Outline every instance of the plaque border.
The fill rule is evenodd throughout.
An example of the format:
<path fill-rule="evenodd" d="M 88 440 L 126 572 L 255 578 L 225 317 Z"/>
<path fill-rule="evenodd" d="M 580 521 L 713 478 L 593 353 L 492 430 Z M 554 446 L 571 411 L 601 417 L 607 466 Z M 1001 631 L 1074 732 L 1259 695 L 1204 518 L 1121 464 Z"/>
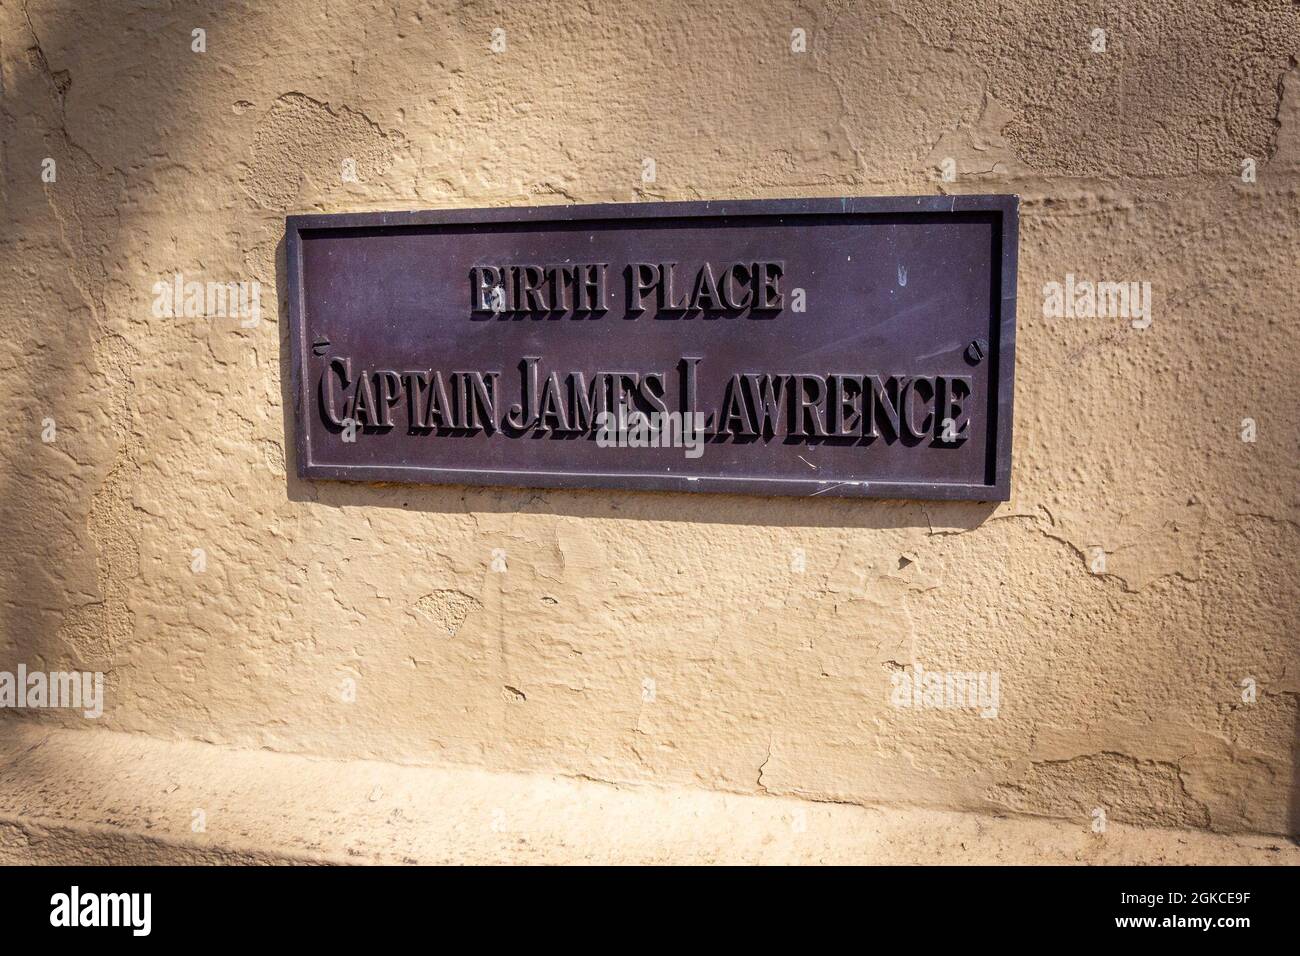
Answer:
<path fill-rule="evenodd" d="M 1019 217 L 1018 195 L 981 195 L 688 201 L 443 209 L 439 210 L 288 215 L 285 220 L 291 391 L 295 407 L 294 440 L 298 478 L 307 479 L 535 488 L 562 488 L 733 493 L 767 496 L 809 496 L 936 500 L 1007 501 L 1010 497 Z M 319 465 L 312 461 L 308 423 L 311 397 L 303 379 L 308 349 L 301 255 L 304 231 L 363 228 L 481 224 L 772 216 L 779 217 L 880 214 L 948 214 L 970 212 L 993 213 L 1000 215 L 1000 300 L 996 325 L 998 341 L 989 348 L 998 365 L 993 483 L 867 481 L 855 482 L 759 477 L 716 477 L 617 472 L 455 469 L 420 466 Z"/>

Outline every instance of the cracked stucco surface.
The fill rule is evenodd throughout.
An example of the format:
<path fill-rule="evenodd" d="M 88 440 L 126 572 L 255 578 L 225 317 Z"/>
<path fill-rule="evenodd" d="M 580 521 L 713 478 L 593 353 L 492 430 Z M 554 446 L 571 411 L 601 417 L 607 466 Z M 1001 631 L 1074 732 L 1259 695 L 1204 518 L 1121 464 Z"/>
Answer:
<path fill-rule="evenodd" d="M 105 670 L 109 700 L 101 729 L 335 758 L 454 765 L 844 802 L 1019 813 L 1088 822 L 1099 805 L 1114 822 L 1284 834 L 1300 829 L 1296 755 L 1299 692 L 1296 359 L 1300 338 L 1300 8 L 1290 3 L 1048 3 L 645 4 L 636 15 L 607 4 L 319 4 L 15 3 L 0 1 L 2 178 L 0 382 L 9 411 L 0 421 L 0 665 Z M 285 213 L 580 201 L 928 193 L 947 190 L 1023 196 L 1013 501 L 997 506 L 300 483 L 286 441 L 282 238 Z M 891 708 L 890 674 L 919 662 L 927 669 L 1000 672 L 1000 715 Z M 178 271 L 188 279 L 262 282 L 264 322 L 154 317 L 151 286 Z M 1153 284 L 1154 321 L 1043 318 L 1040 288 L 1066 276 Z M 1091 26 L 1107 29 L 1107 53 L 1088 52 Z M 809 53 L 789 53 L 791 28 L 808 31 Z M 494 27 L 508 31 L 505 54 L 487 50 Z M 1243 417 L 1259 423 L 1256 443 L 1238 440 Z M 207 30 L 207 53 L 190 52 L 192 28 Z M 42 158 L 57 159 L 57 182 L 40 181 Z M 1241 159 L 1257 161 L 1257 182 L 1239 180 Z M 641 183 L 643 158 L 656 160 L 657 182 Z M 57 441 L 40 442 L 43 419 L 57 421 Z M 206 572 L 191 572 L 193 548 L 207 552 Z M 356 161 L 357 183 L 339 180 L 346 158 Z M 48 712 L 22 719 L 74 724 Z M 939 178 L 949 156 L 959 179 Z"/>

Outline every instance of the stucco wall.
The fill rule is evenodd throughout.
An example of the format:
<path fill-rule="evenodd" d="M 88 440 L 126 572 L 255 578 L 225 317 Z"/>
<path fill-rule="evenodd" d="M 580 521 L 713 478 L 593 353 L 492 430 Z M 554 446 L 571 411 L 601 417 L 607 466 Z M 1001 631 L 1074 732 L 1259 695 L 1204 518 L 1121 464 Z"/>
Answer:
<path fill-rule="evenodd" d="M 1296 376 L 1300 368 L 1300 9 L 1290 2 L 736 3 L 22 3 L 0 2 L 2 161 L 0 415 L 0 668 L 103 670 L 108 704 L 94 728 L 344 758 L 472 766 L 850 802 L 1006 811 L 1075 819 L 1277 833 L 1300 831 L 1296 752 L 1300 679 Z M 574 202 L 936 193 L 1019 193 L 1022 202 L 1013 500 L 1002 506 L 304 483 L 294 477 L 287 394 L 283 234 L 285 213 Z M 999 714 L 892 706 L 892 676 L 923 669 L 999 673 Z M 1151 320 L 1044 316 L 1044 287 L 1067 278 L 1151 283 Z M 156 316 L 153 287 L 179 273 L 187 280 L 260 282 L 262 319 Z M 85 728 L 83 718 L 49 710 L 2 716 Z M 791 52 L 793 29 L 806 31 L 807 53 Z"/>

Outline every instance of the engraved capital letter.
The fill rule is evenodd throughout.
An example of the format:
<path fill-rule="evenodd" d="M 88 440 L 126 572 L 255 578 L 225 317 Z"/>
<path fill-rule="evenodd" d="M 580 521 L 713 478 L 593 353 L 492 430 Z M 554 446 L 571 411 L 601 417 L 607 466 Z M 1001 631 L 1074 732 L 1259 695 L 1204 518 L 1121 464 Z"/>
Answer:
<path fill-rule="evenodd" d="M 631 267 L 632 290 L 631 307 L 633 311 L 645 311 L 645 299 L 659 284 L 661 276 L 660 268 L 656 264 L 646 263 L 633 263 Z"/>
<path fill-rule="evenodd" d="M 470 269 L 472 302 L 472 313 L 482 313 L 494 311 L 491 296 L 493 289 L 501 285 L 501 273 L 499 269 L 489 266 L 476 266 Z"/>
<path fill-rule="evenodd" d="M 332 373 L 336 373 L 341 381 L 341 386 L 346 389 L 351 381 L 351 359 L 334 356 L 330 361 L 326 369 L 321 376 L 321 394 L 322 406 L 327 422 L 336 427 L 343 427 L 343 423 L 338 414 L 334 391 L 330 384 Z"/>
<path fill-rule="evenodd" d="M 538 365 L 541 360 L 539 356 L 526 356 L 520 364 L 521 382 L 521 403 L 512 404 L 508 409 L 504 419 L 505 426 L 522 432 L 532 427 L 537 422 L 539 397 Z"/>

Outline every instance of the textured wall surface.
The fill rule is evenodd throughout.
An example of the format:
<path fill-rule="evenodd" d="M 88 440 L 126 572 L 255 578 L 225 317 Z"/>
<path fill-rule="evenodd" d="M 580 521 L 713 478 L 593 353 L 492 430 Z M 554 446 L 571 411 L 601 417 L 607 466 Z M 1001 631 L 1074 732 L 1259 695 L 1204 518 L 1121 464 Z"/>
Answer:
<path fill-rule="evenodd" d="M 1300 832 L 1300 676 L 1296 381 L 1300 370 L 1300 7 L 1291 2 L 882 2 L 172 3 L 0 1 L 0 391 L 0 669 L 103 670 L 108 701 L 98 722 L 59 711 L 5 712 L 4 718 L 337 758 L 545 773 L 820 800 L 1059 817 L 1273 834 Z M 939 193 L 1016 193 L 1023 197 L 1013 500 L 1001 506 L 307 483 L 294 478 L 287 395 L 283 230 L 286 213 L 671 199 Z M 999 714 L 892 706 L 893 679 L 924 670 L 999 673 Z M 1151 321 L 1044 315 L 1044 286 L 1067 278 L 1151 283 Z M 259 281 L 262 318 L 155 315 L 155 282 Z"/>

